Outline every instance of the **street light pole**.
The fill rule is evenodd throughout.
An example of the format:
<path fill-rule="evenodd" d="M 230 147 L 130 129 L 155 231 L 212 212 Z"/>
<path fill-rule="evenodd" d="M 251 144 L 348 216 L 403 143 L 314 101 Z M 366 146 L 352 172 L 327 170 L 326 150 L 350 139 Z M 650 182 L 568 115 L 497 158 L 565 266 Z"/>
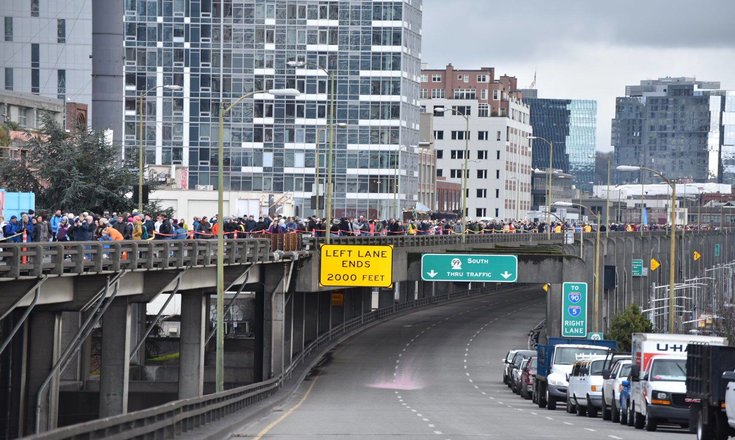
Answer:
<path fill-rule="evenodd" d="M 244 100 L 260 93 L 269 93 L 275 96 L 287 96 L 294 97 L 301 93 L 296 89 L 274 89 L 270 90 L 253 91 L 242 96 L 226 107 L 221 102 L 219 114 L 218 145 L 218 193 L 217 216 L 217 244 L 216 267 L 216 335 L 215 385 L 216 392 L 224 391 L 224 268 L 224 224 L 223 220 L 224 188 L 224 116 Z"/>
<path fill-rule="evenodd" d="M 467 218 L 467 194 L 468 190 L 467 186 L 469 151 L 469 138 L 470 134 L 469 129 L 469 117 L 466 115 L 453 108 L 439 107 L 433 109 L 436 112 L 444 113 L 449 111 L 465 119 L 465 138 L 464 161 L 463 171 L 462 190 L 462 243 L 466 243 L 467 228 L 466 224 Z"/>
<path fill-rule="evenodd" d="M 553 172 L 553 142 L 549 140 L 542 137 L 534 136 L 530 136 L 527 138 L 535 140 L 537 139 L 549 144 L 549 165 L 547 169 L 546 194 L 546 203 L 548 207 L 547 214 L 547 239 L 550 240 L 551 238 L 551 217 L 550 213 L 552 204 L 552 194 Z"/>
<path fill-rule="evenodd" d="M 317 64 L 294 60 L 286 63 L 289 67 L 301 67 L 310 66 L 322 71 L 328 76 L 330 84 L 329 97 L 330 102 L 329 119 L 328 123 L 329 127 L 329 142 L 327 160 L 327 182 L 325 210 L 326 232 L 326 242 L 328 245 L 331 241 L 332 208 L 333 200 L 333 162 L 335 134 L 335 106 L 336 78 L 333 72 Z"/>
<path fill-rule="evenodd" d="M 672 334 L 676 332 L 675 328 L 675 279 L 676 263 L 675 259 L 676 255 L 676 184 L 660 172 L 650 168 L 641 166 L 619 165 L 616 170 L 623 171 L 633 171 L 646 170 L 656 175 L 666 182 L 671 187 L 671 215 L 670 217 L 671 225 L 669 263 L 669 286 L 668 331 Z"/>
<path fill-rule="evenodd" d="M 138 188 L 138 213 L 143 215 L 143 205 L 144 163 L 144 149 L 145 151 L 144 140 L 145 136 L 144 127 L 145 99 L 150 92 L 161 88 L 168 90 L 178 91 L 182 89 L 182 87 L 178 85 L 159 85 L 151 88 L 142 93 L 139 98 L 139 165 Z"/>

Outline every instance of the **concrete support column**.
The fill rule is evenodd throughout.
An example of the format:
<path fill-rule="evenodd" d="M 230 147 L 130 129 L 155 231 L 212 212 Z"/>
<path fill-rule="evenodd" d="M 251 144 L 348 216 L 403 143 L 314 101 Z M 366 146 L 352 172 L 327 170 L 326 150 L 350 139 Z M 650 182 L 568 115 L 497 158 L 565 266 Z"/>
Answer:
<path fill-rule="evenodd" d="M 305 308 L 304 323 L 304 337 L 305 345 L 309 345 L 312 341 L 316 340 L 318 331 L 319 319 L 319 294 L 316 292 L 305 292 L 304 295 Z"/>
<path fill-rule="evenodd" d="M 27 389 L 25 411 L 26 426 L 23 436 L 36 432 L 36 425 L 40 426 L 40 432 L 44 432 L 56 427 L 58 412 L 59 377 L 57 373 L 38 401 L 38 394 L 41 386 L 48 376 L 53 365 L 61 354 L 61 343 L 62 325 L 61 312 L 32 312 L 28 326 L 27 363 Z M 36 421 L 37 403 L 41 407 Z"/>
<path fill-rule="evenodd" d="M 206 297 L 201 291 L 185 292 L 181 297 L 181 322 L 178 397 L 182 399 L 203 395 L 204 375 L 204 357 L 206 327 L 207 307 Z"/>
<path fill-rule="evenodd" d="M 304 347 L 305 321 L 305 299 L 306 293 L 302 292 L 295 292 L 291 301 L 293 305 L 292 310 L 293 315 L 292 340 L 292 355 L 303 352 Z"/>
<path fill-rule="evenodd" d="M 285 320 L 286 306 L 285 302 L 288 277 L 288 264 L 278 264 L 276 265 L 267 265 L 264 269 L 264 294 L 263 315 L 264 319 L 263 326 L 263 374 L 265 380 L 279 375 L 284 369 Z"/>
<path fill-rule="evenodd" d="M 117 298 L 109 307 L 102 319 L 102 339 L 99 408 L 99 417 L 102 418 L 126 413 L 128 401 L 129 373 L 129 356 L 131 348 L 130 330 L 131 322 L 131 308 L 126 298 Z"/>
<path fill-rule="evenodd" d="M 23 399 L 22 397 L 25 386 L 21 379 L 25 363 L 25 341 L 27 337 L 28 325 L 26 324 L 20 330 L 0 357 L 0 390 L 4 390 L 0 395 L 0 433 L 6 438 L 15 438 L 20 436 L 23 422 L 21 418 L 23 413 L 22 406 Z M 12 328 L 16 325 L 22 314 L 21 310 L 14 310 L 4 320 L 0 321 L 0 332 L 4 335 L 8 335 Z"/>

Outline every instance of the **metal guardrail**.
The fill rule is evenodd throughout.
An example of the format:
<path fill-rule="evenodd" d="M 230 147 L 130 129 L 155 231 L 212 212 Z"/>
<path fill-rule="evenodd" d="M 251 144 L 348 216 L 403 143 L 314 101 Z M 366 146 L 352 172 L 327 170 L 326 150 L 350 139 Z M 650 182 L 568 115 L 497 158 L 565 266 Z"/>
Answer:
<path fill-rule="evenodd" d="M 412 310 L 436 304 L 460 300 L 489 293 L 493 288 L 472 290 L 467 294 L 427 297 L 375 310 L 346 321 L 320 336 L 309 345 L 295 358 L 283 374 L 266 381 L 199 397 L 175 401 L 158 406 L 130 413 L 61 428 L 29 437 L 31 439 L 58 440 L 65 439 L 80 440 L 103 439 L 110 440 L 162 438 L 172 438 L 227 416 L 271 396 L 306 362 L 315 358 L 343 338 L 372 323 Z"/>
<path fill-rule="evenodd" d="M 70 274 L 103 273 L 114 273 L 124 270 L 132 271 L 141 270 L 159 270 L 181 268 L 216 266 L 217 243 L 213 240 L 151 240 L 149 241 L 111 241 L 28 243 L 19 244 L 0 243 L 0 278 L 40 277 L 45 275 L 58 276 Z M 271 258 L 271 239 L 228 239 L 225 244 L 225 265 L 250 263 L 267 262 Z"/>

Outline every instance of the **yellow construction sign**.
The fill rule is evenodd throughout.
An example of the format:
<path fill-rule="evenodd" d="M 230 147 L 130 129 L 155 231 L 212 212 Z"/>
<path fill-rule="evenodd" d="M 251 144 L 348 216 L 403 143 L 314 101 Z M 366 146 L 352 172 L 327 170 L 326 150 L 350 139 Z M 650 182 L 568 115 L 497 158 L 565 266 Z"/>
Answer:
<path fill-rule="evenodd" d="M 694 261 L 698 261 L 701 257 L 701 255 L 698 251 L 694 251 L 693 253 L 693 257 Z"/>
<path fill-rule="evenodd" d="M 650 270 L 653 271 L 657 270 L 660 266 L 661 265 L 659 261 L 654 258 L 651 258 L 650 263 Z"/>

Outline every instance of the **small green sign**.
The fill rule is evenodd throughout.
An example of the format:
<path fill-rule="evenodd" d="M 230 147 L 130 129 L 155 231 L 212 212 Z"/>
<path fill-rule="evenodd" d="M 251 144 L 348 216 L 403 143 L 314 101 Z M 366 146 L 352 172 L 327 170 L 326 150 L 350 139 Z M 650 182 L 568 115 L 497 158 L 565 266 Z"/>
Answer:
<path fill-rule="evenodd" d="M 562 292 L 562 314 L 561 337 L 574 337 L 585 338 L 587 335 L 587 283 L 581 282 L 564 282 Z"/>
<path fill-rule="evenodd" d="M 587 335 L 587 339 L 592 340 L 598 341 L 604 339 L 604 334 L 601 332 L 589 332 Z"/>
<path fill-rule="evenodd" d="M 721 247 L 719 243 L 716 243 L 714 247 L 714 256 L 716 257 L 720 257 L 721 249 Z"/>
<path fill-rule="evenodd" d="M 427 281 L 481 282 L 515 283 L 518 277 L 518 263 L 517 256 L 513 255 L 454 254 L 423 254 L 421 261 L 421 272 L 422 280 Z"/>
<path fill-rule="evenodd" d="M 644 270 L 643 260 L 641 259 L 633 259 L 632 262 L 632 276 L 635 277 L 640 277 L 644 276 Z"/>

